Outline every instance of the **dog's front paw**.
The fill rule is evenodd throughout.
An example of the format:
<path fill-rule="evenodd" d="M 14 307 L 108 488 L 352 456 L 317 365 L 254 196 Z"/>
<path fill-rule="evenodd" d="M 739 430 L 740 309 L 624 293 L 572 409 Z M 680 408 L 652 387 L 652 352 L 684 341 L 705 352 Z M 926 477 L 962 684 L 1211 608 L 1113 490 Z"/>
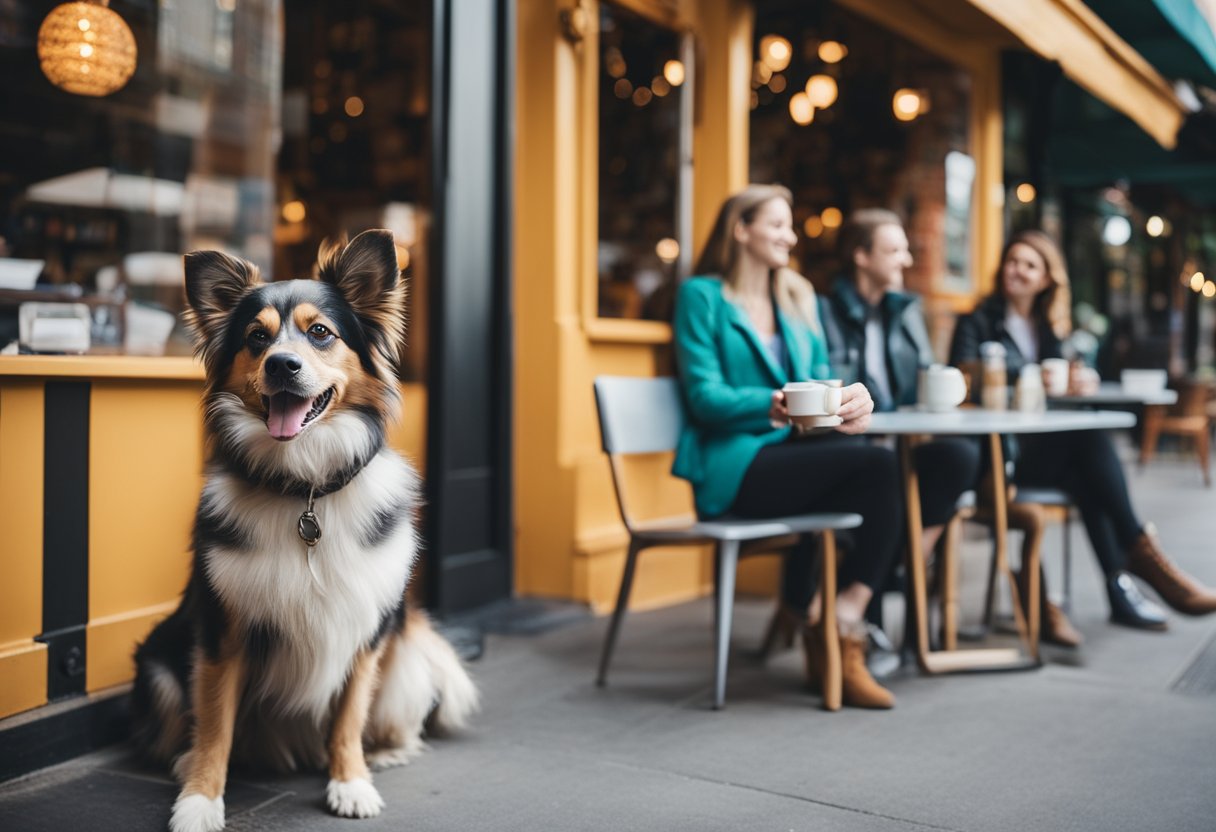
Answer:
<path fill-rule="evenodd" d="M 378 817 L 385 803 L 369 779 L 357 778 L 348 781 L 330 780 L 326 790 L 327 805 L 332 812 L 343 817 L 358 818 Z"/>
<path fill-rule="evenodd" d="M 174 805 L 169 825 L 170 832 L 217 832 L 225 827 L 225 810 L 222 796 L 212 799 L 196 793 L 188 794 L 182 793 L 178 798 Z"/>

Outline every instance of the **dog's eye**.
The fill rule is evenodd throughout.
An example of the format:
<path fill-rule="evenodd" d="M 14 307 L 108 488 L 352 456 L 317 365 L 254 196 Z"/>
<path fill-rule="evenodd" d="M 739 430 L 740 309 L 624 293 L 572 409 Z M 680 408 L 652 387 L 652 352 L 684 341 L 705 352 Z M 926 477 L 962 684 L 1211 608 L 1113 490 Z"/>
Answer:
<path fill-rule="evenodd" d="M 332 337 L 332 333 L 328 328 L 321 324 L 312 324 L 308 330 L 308 335 L 313 339 L 319 341 L 324 341 Z"/>
<path fill-rule="evenodd" d="M 250 346 L 256 348 L 262 348 L 269 344 L 271 339 L 269 333 L 263 329 L 255 329 L 248 334 L 247 341 Z"/>

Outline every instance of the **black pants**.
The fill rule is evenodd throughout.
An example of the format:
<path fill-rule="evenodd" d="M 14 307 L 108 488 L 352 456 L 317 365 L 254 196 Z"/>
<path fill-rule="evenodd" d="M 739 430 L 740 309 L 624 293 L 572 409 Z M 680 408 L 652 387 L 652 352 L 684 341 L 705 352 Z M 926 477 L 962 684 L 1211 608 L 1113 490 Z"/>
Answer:
<path fill-rule="evenodd" d="M 793 440 L 762 448 L 746 473 L 731 511 L 736 516 L 755 519 L 811 512 L 854 512 L 861 515 L 864 523 L 853 531 L 854 548 L 839 570 L 838 585 L 844 588 L 859 581 L 876 590 L 881 587 L 891 566 L 904 531 L 903 508 L 896 455 L 888 449 L 868 444 L 864 439 L 839 435 Z M 795 609 L 806 609 L 811 597 L 814 536 L 805 534 L 785 560 L 782 588 L 783 600 Z"/>
<path fill-rule="evenodd" d="M 1142 526 L 1131 505 L 1122 466 L 1107 433 L 1100 431 L 1077 431 L 1056 434 L 1026 435 L 1019 437 L 1020 452 L 1016 464 L 1015 482 L 1028 487 L 1046 487 L 1064 490 L 1080 511 L 1092 546 L 1104 573 L 1108 576 L 1126 567 L 1127 549 L 1142 531 Z"/>
<path fill-rule="evenodd" d="M 963 493 L 976 487 L 981 472 L 981 454 L 979 440 L 966 438 L 944 438 L 920 444 L 913 449 L 913 461 L 919 481 L 922 527 L 942 526 L 954 515 L 958 501 Z"/>

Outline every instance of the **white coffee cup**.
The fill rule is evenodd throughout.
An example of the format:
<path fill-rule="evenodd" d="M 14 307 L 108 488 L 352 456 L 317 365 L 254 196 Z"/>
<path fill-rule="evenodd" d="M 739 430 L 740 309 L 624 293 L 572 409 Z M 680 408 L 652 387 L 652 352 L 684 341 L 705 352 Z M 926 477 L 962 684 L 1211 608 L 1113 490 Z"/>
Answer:
<path fill-rule="evenodd" d="M 942 412 L 953 410 L 966 399 L 967 387 L 962 373 L 958 368 L 940 364 L 936 364 L 921 370 L 919 380 L 920 405 L 927 410 L 934 412 Z"/>
<path fill-rule="evenodd" d="M 1044 377 L 1046 392 L 1048 396 L 1063 396 L 1068 394 L 1070 371 L 1070 364 L 1068 360 L 1063 358 L 1044 358 L 1041 363 Z"/>
<path fill-rule="evenodd" d="M 823 417 L 835 415 L 841 406 L 842 388 L 830 386 L 825 382 L 794 382 L 786 384 L 783 389 L 785 395 L 787 408 L 791 418 L 796 421 L 803 417 Z"/>

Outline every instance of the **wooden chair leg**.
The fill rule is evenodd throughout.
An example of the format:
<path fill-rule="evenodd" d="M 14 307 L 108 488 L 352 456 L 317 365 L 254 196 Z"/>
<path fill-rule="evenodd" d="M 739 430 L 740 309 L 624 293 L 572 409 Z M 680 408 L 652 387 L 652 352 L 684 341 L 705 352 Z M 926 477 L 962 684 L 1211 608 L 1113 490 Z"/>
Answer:
<path fill-rule="evenodd" d="M 627 608 L 635 572 L 636 562 L 642 546 L 636 539 L 631 538 L 620 585 L 616 605 L 602 651 L 596 683 L 600 687 L 606 685 L 606 676 L 624 615 Z"/>
<path fill-rule="evenodd" d="M 1161 421 L 1163 417 L 1163 407 L 1151 405 L 1145 407 L 1139 462 L 1141 467 L 1145 466 L 1155 454 L 1161 430 Z"/>
<path fill-rule="evenodd" d="M 713 698 L 713 707 L 716 711 L 724 706 L 726 678 L 739 548 L 738 541 L 721 541 L 717 548 L 717 569 L 715 619 L 715 672 Z"/>
<path fill-rule="evenodd" d="M 821 589 L 822 597 L 821 619 L 823 623 L 825 665 L 822 683 L 824 709 L 831 711 L 839 710 L 842 705 L 842 670 L 839 635 L 836 614 L 837 572 L 837 554 L 835 533 L 831 530 L 825 530 L 821 535 L 822 549 Z"/>
<path fill-rule="evenodd" d="M 1202 472 L 1205 487 L 1210 487 L 1211 483 L 1209 464 L 1209 444 L 1210 442 L 1207 424 L 1202 431 L 1195 433 L 1195 446 Z"/>
<path fill-rule="evenodd" d="M 942 647 L 946 650 L 957 650 L 958 610 L 958 548 L 961 535 L 962 517 L 956 514 L 948 523 L 944 532 L 944 539 L 941 546 L 941 561 L 939 566 L 942 584 Z"/>

